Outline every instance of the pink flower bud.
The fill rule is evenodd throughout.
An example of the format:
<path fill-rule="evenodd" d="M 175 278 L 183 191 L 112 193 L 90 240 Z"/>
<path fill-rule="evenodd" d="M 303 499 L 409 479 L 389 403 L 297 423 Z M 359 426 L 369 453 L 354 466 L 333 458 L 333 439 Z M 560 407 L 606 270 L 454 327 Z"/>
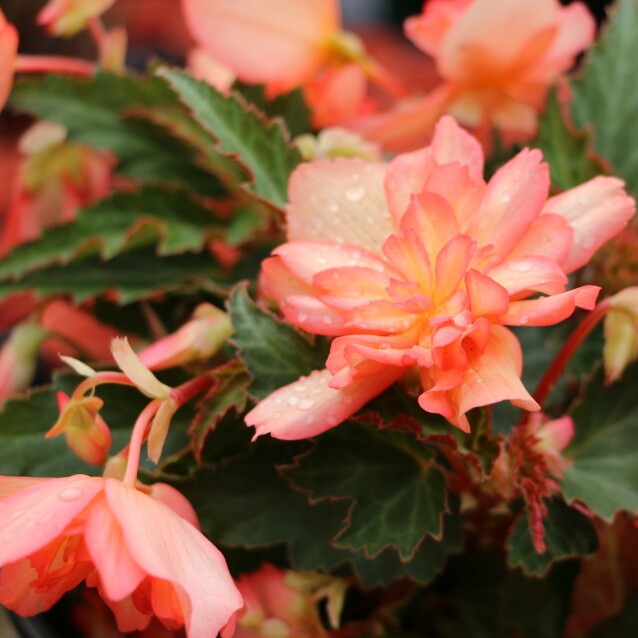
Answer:
<path fill-rule="evenodd" d="M 138 355 L 143 364 L 149 369 L 158 370 L 208 359 L 216 353 L 232 333 L 232 328 L 228 314 L 210 304 L 201 304 L 196 309 L 191 319 L 175 332 L 157 341 L 141 351 Z"/>
<path fill-rule="evenodd" d="M 79 457 L 88 463 L 94 465 L 103 465 L 110 447 L 112 439 L 110 429 L 98 413 L 104 402 L 96 396 L 73 400 L 61 391 L 57 395 L 60 414 L 57 423 L 46 433 L 46 438 L 52 438 L 61 434 L 65 435 L 67 443 L 73 452 Z"/>

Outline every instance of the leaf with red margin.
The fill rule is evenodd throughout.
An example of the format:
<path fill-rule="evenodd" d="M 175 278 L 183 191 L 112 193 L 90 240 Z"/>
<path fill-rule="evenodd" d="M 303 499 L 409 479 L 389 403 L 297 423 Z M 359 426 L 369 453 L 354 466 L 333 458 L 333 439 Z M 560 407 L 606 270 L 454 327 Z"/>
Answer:
<path fill-rule="evenodd" d="M 442 532 L 442 516 L 448 511 L 447 492 L 443 472 L 436 466 L 428 449 L 411 435 L 353 422 L 347 422 L 318 438 L 312 450 L 297 457 L 295 464 L 283 470 L 283 474 L 298 488 L 309 493 L 311 502 L 344 499 L 351 501 L 345 523 L 334 539 L 335 546 L 340 548 L 363 549 L 367 556 L 374 557 L 387 547 L 395 547 L 402 561 L 410 561 L 427 535 L 440 540 Z"/>
<path fill-rule="evenodd" d="M 199 402 L 197 406 L 198 411 L 189 431 L 195 456 L 200 461 L 205 442 L 209 433 L 215 429 L 223 417 L 234 409 L 237 414 L 241 414 L 245 410 L 248 400 L 248 388 L 252 381 L 243 363 L 236 359 L 217 368 L 210 373 L 216 383 Z"/>
<path fill-rule="evenodd" d="M 621 612 L 627 599 L 638 586 L 638 529 L 632 517 L 620 512 L 611 525 L 596 519 L 595 524 L 599 539 L 599 548 L 597 552 L 583 559 L 580 573 L 576 579 L 572 593 L 571 612 L 566 624 L 564 634 L 565 638 L 584 638 L 595 625 Z"/>

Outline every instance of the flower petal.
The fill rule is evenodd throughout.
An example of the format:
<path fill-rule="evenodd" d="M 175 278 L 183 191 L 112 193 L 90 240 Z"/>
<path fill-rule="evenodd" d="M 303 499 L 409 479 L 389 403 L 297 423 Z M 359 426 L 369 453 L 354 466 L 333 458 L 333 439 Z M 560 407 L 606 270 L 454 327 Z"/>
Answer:
<path fill-rule="evenodd" d="M 271 0 L 267 3 L 257 0 L 183 0 L 182 5 L 188 26 L 195 40 L 221 62 L 231 68 L 244 81 L 254 83 L 275 83 L 283 88 L 292 87 L 305 81 L 322 61 L 327 53 L 327 39 L 339 29 L 339 10 L 337 0 L 325 0 L 321 2 L 290 2 L 286 0 Z"/>
<path fill-rule="evenodd" d="M 508 256 L 511 259 L 531 255 L 550 258 L 559 264 L 563 263 L 572 246 L 574 232 L 568 221 L 559 215 L 544 213 L 533 221 L 525 234 Z"/>
<path fill-rule="evenodd" d="M 563 270 L 568 274 L 586 264 L 597 249 L 609 239 L 621 231 L 635 212 L 636 202 L 625 193 L 623 181 L 615 178 L 598 176 L 579 186 L 549 199 L 543 209 L 543 213 L 553 213 L 561 216 L 569 222 L 574 232 L 572 248 L 562 264 Z"/>
<path fill-rule="evenodd" d="M 543 163 L 540 151 L 524 149 L 513 159 L 499 169 L 488 184 L 483 202 L 472 226 L 470 234 L 477 239 L 479 245 L 493 245 L 496 252 L 501 255 L 507 255 L 525 235 L 533 222 L 540 213 L 549 191 L 549 170 L 547 165 Z"/>
<path fill-rule="evenodd" d="M 501 315 L 507 311 L 509 304 L 509 297 L 508 292 L 501 284 L 494 280 L 491 276 L 487 276 L 475 270 L 470 269 L 465 276 L 465 283 L 470 302 L 470 306 L 472 313 L 475 317 L 497 315 Z"/>
<path fill-rule="evenodd" d="M 533 256 L 527 256 L 514 259 L 509 259 L 490 269 L 487 273 L 491 278 L 505 288 L 511 296 L 523 291 L 533 291 L 544 292 L 548 294 L 554 294 L 563 292 L 568 281 L 567 277 L 555 261 L 550 258 Z"/>
<path fill-rule="evenodd" d="M 170 396 L 171 388 L 158 380 L 155 376 L 142 362 L 129 344 L 128 339 L 126 337 L 112 339 L 111 350 L 114 358 L 119 367 L 136 386 L 140 391 L 150 398 L 166 399 Z"/>
<path fill-rule="evenodd" d="M 300 165 L 291 176 L 289 187 L 289 204 L 286 210 L 287 217 L 288 237 L 290 241 L 304 240 L 333 242 L 367 249 L 378 255 L 384 240 L 394 231 L 385 200 L 384 187 L 386 165 L 378 163 L 368 163 L 358 159 L 338 158 L 334 161 L 320 160 Z"/>
<path fill-rule="evenodd" d="M 126 545 L 135 562 L 149 575 L 173 584 L 180 599 L 189 638 L 209 638 L 217 633 L 244 603 L 234 584 L 222 554 L 199 531 L 164 504 L 115 479 L 106 479 L 105 492 L 110 509 L 121 527 Z"/>
<path fill-rule="evenodd" d="M 586 310 L 593 310 L 600 288 L 596 286 L 587 285 L 556 295 L 529 300 L 511 302 L 507 313 L 498 318 L 499 322 L 505 325 L 524 326 L 545 326 L 552 325 L 561 321 L 572 315 L 576 308 L 582 308 Z"/>
<path fill-rule="evenodd" d="M 257 405 L 246 417 L 246 424 L 256 428 L 256 437 L 268 434 L 283 440 L 298 440 L 318 435 L 342 422 L 396 381 L 403 372 L 401 368 L 391 368 L 382 373 L 355 381 L 345 388 L 335 389 L 328 387 L 333 375 L 326 369 L 312 372 L 308 377 L 303 377 L 289 385 L 279 389 Z"/>
<path fill-rule="evenodd" d="M 13 563 L 34 553 L 58 537 L 73 520 L 92 500 L 103 489 L 103 480 L 82 475 L 75 475 L 70 477 L 47 479 L 30 486 L 3 499 L 0 504 L 0 567 L 8 563 Z"/>
<path fill-rule="evenodd" d="M 120 526 L 110 510 L 105 499 L 99 499 L 91 508 L 85 528 L 84 538 L 90 555 L 100 577 L 100 588 L 106 598 L 115 601 L 119 601 L 132 594 L 147 575 L 132 558 L 124 540 L 123 534 Z"/>

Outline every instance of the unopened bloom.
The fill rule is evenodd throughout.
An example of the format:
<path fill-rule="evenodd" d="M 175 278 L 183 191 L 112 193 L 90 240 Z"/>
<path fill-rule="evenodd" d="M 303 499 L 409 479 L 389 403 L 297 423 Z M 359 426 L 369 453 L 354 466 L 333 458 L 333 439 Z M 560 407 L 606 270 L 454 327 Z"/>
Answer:
<path fill-rule="evenodd" d="M 191 319 L 175 332 L 151 344 L 138 353 L 138 357 L 147 368 L 154 370 L 158 370 L 199 361 L 204 361 L 214 355 L 220 349 L 232 332 L 232 327 L 229 316 L 223 311 L 208 303 L 199 305 L 195 310 Z"/>
<path fill-rule="evenodd" d="M 610 309 L 605 317 L 604 324 L 605 343 L 603 353 L 604 365 L 608 383 L 618 380 L 627 366 L 638 358 L 638 287 L 634 286 L 622 290 L 608 299 Z"/>
<path fill-rule="evenodd" d="M 276 391 L 247 415 L 246 423 L 256 427 L 257 435 L 269 433 L 278 438 L 297 439 L 315 435 L 337 425 L 411 369 L 418 370 L 422 391 L 418 402 L 425 411 L 440 414 L 464 431 L 470 430 L 466 414 L 471 409 L 505 400 L 532 411 L 539 407 L 521 383 L 522 353 L 518 340 L 506 326 L 546 326 L 562 321 L 578 308 L 593 309 L 599 289 L 590 285 L 566 291 L 567 275 L 587 263 L 596 249 L 624 227 L 636 208 L 619 179 L 599 177 L 548 200 L 549 173 L 539 151 L 526 149 L 498 170 L 488 184 L 482 179 L 483 153 L 479 143 L 447 116 L 438 123 L 431 147 L 396 157 L 389 165 L 345 159 L 312 162 L 300 166 L 291 177 L 287 213 L 289 242 L 274 250 L 274 256 L 263 263 L 264 291 L 278 302 L 288 322 L 309 332 L 334 337 L 326 368 Z"/>
<path fill-rule="evenodd" d="M 185 626 L 189 638 L 209 638 L 218 632 L 243 603 L 221 554 L 197 529 L 197 518 L 188 501 L 172 487 L 158 484 L 143 491 L 113 478 L 101 478 L 78 475 L 60 479 L 38 479 L 0 476 L 0 603 L 24 617 L 49 609 L 65 593 L 83 581 L 97 588 L 114 613 L 121 631 L 144 630 L 154 615 L 170 628 Z"/>
<path fill-rule="evenodd" d="M 72 36 L 86 28 L 89 19 L 99 16 L 112 6 L 115 0 L 51 0 L 42 9 L 38 15 L 37 20 L 40 25 L 46 27 L 50 34 L 61 36 Z"/>
<path fill-rule="evenodd" d="M 573 66 L 577 55 L 592 43 L 595 33 L 595 22 L 583 3 L 575 2 L 564 8 L 555 0 L 431 0 L 425 4 L 422 14 L 408 19 L 405 25 L 406 34 L 422 51 L 433 58 L 442 83 L 430 94 L 399 106 L 394 112 L 371 118 L 362 124 L 362 130 L 375 139 L 396 150 L 412 149 L 430 136 L 437 118 L 444 113 L 452 114 L 461 124 L 477 129 L 487 141 L 491 126 L 515 139 L 530 137 L 536 130 L 538 112 L 542 109 L 549 86 Z"/>
<path fill-rule="evenodd" d="M 298 574 L 279 569 L 266 563 L 258 571 L 241 576 L 237 582 L 237 586 L 245 601 L 245 606 L 237 615 L 237 627 L 233 638 L 277 638 L 281 637 L 310 638 L 327 638 L 330 634 L 323 626 L 318 609 L 318 600 L 328 599 L 328 605 L 332 610 L 329 614 L 332 627 L 337 628 L 345 593 L 345 584 L 342 580 L 319 574 Z"/>
<path fill-rule="evenodd" d="M 95 396 L 72 399 L 62 392 L 58 392 L 57 397 L 60 415 L 56 423 L 46 434 L 46 438 L 51 438 L 63 434 L 69 446 L 75 454 L 88 463 L 94 465 L 103 465 L 111 446 L 112 438 L 110 429 L 99 414 L 104 402 Z"/>
<path fill-rule="evenodd" d="M 24 390 L 32 383 L 36 370 L 38 351 L 47 333 L 38 324 L 31 321 L 26 321 L 14 327 L 9 337 L 0 348 L 0 405 L 4 399 Z"/>
<path fill-rule="evenodd" d="M 317 159 L 332 159 L 339 157 L 359 158 L 368 161 L 378 161 L 381 157 L 381 151 L 379 146 L 366 140 L 356 133 L 340 127 L 329 127 L 322 130 L 315 136 L 311 134 L 304 134 L 297 137 L 293 141 L 306 161 Z"/>
<path fill-rule="evenodd" d="M 14 26 L 8 23 L 2 11 L 0 9 L 0 111 L 4 107 L 12 88 L 18 45 L 18 33 Z"/>

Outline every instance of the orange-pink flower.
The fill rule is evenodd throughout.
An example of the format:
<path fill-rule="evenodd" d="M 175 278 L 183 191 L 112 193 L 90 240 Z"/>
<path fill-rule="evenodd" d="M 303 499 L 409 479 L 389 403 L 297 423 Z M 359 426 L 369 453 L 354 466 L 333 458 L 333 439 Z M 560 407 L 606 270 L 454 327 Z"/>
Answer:
<path fill-rule="evenodd" d="M 278 302 L 288 322 L 311 333 L 334 337 L 326 368 L 276 391 L 247 415 L 246 423 L 256 427 L 257 435 L 269 433 L 284 440 L 314 436 L 340 423 L 409 370 L 418 371 L 422 390 L 418 402 L 425 411 L 440 414 L 465 432 L 469 430 L 467 411 L 506 399 L 530 411 L 539 407 L 521 383 L 522 352 L 517 338 L 505 326 L 543 326 L 560 322 L 579 308 L 592 309 L 599 290 L 595 285 L 566 290 L 567 274 L 583 266 L 601 244 L 621 230 L 636 208 L 618 179 L 601 176 L 548 200 L 549 173 L 540 151 L 526 149 L 498 170 L 488 184 L 482 179 L 483 155 L 480 144 L 447 116 L 438 123 L 431 147 L 396 157 L 389 165 L 352 159 L 313 162 L 300 166 L 291 178 L 287 214 L 289 242 L 279 247 L 263 265 L 264 291 Z"/>
<path fill-rule="evenodd" d="M 244 603 L 233 582 L 221 553 L 198 531 L 196 515 L 187 500 L 169 485 L 157 484 L 144 492 L 113 478 L 99 478 L 77 475 L 58 479 L 40 479 L 0 476 L 0 603 L 21 615 L 31 615 L 48 609 L 66 592 L 85 580 L 89 586 L 95 586 L 116 615 L 119 629 L 129 631 L 145 628 L 154 615 L 170 628 L 185 626 L 189 638 L 208 638 L 215 635 Z"/>
<path fill-rule="evenodd" d="M 405 25 L 406 34 L 419 48 L 434 59 L 442 84 L 428 95 L 400 105 L 394 112 L 372 117 L 362 123 L 362 130 L 372 138 L 395 150 L 415 148 L 429 138 L 437 118 L 444 113 L 452 114 L 461 124 L 477 129 L 487 141 L 491 125 L 512 139 L 529 138 L 536 130 L 538 112 L 542 109 L 548 88 L 562 74 L 572 67 L 578 54 L 592 43 L 595 33 L 595 22 L 583 3 L 575 2 L 564 8 L 554 0 L 431 0 L 425 4 L 422 14 L 408 19 Z"/>
<path fill-rule="evenodd" d="M 4 106 L 10 93 L 13 84 L 13 80 L 18 44 L 18 33 L 14 26 L 8 23 L 2 11 L 0 9 L 0 111 Z"/>

